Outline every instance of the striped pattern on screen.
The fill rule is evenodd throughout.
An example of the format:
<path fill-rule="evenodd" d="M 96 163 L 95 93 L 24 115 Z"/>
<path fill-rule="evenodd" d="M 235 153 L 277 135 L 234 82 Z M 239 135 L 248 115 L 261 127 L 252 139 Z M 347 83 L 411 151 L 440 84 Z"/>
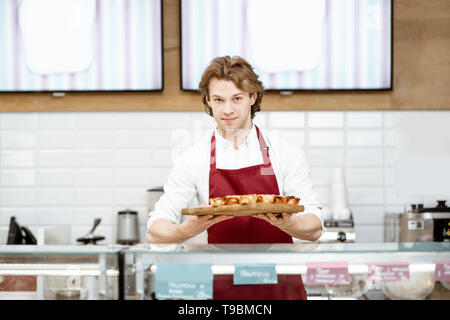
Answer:
<path fill-rule="evenodd" d="M 267 90 L 357 90 L 391 89 L 391 30 L 392 16 L 391 0 L 325 0 L 325 14 L 323 32 L 322 60 L 316 68 L 305 71 L 290 71 L 269 73 L 254 68 Z M 181 0 L 182 72 L 182 90 L 197 90 L 202 73 L 214 57 L 226 55 L 239 55 L 249 60 L 250 64 L 254 65 L 249 58 L 247 15 L 248 0 Z M 286 30 L 290 35 L 295 40 L 295 30 Z M 273 0 L 273 5 L 277 6 L 277 1 Z"/>
<path fill-rule="evenodd" d="M 22 0 L 1 0 L 0 5 L 0 91 L 6 92 L 31 91 L 131 91 L 162 90 L 162 77 L 161 0 L 90 0 L 95 2 L 95 19 L 93 24 L 92 51 L 92 61 L 88 68 L 80 72 L 43 74 L 33 72 L 26 63 L 20 27 L 20 9 L 22 4 Z"/>

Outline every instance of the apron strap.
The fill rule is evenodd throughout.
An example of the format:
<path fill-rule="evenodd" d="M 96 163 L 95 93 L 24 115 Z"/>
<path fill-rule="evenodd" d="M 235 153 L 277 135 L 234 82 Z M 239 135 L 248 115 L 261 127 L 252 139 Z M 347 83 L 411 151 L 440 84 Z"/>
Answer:
<path fill-rule="evenodd" d="M 216 144 L 215 133 L 214 131 L 211 140 L 211 145 L 210 162 L 210 172 L 215 171 L 216 167 Z"/>
<path fill-rule="evenodd" d="M 266 166 L 270 164 L 269 153 L 269 148 L 266 143 L 261 133 L 260 132 L 259 128 L 255 125 L 256 130 L 257 134 L 263 159 L 264 165 Z"/>

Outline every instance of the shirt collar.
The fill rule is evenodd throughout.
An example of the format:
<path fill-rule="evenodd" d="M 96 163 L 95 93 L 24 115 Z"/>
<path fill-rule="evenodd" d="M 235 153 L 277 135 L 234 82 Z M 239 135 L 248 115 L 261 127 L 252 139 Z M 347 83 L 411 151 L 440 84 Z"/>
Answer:
<path fill-rule="evenodd" d="M 244 142 L 240 145 L 238 146 L 238 150 L 249 145 L 249 141 L 254 141 L 252 140 L 257 139 L 257 134 L 256 129 L 254 124 L 252 124 L 252 127 Z M 231 149 L 235 150 L 232 142 L 229 141 L 224 138 L 219 132 L 216 126 L 215 131 L 215 135 L 217 143 L 218 142 L 223 146 L 227 148 L 231 148 Z"/>

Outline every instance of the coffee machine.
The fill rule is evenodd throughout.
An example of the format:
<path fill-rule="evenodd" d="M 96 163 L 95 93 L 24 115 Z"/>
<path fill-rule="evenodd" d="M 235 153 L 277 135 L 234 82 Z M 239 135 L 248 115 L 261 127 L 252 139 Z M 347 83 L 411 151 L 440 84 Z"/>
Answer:
<path fill-rule="evenodd" d="M 446 205 L 446 200 L 437 200 L 437 207 L 426 207 L 422 204 L 412 204 L 408 211 L 400 214 L 386 214 L 385 219 L 384 242 L 446 242 L 450 241 L 450 207 Z"/>

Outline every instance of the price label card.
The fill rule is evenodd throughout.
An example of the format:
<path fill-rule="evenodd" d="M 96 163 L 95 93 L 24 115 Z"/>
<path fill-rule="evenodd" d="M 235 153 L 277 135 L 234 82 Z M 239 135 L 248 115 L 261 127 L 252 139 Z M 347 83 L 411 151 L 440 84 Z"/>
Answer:
<path fill-rule="evenodd" d="M 409 262 L 382 262 L 378 263 L 367 263 L 368 267 L 368 281 L 386 282 L 408 280 L 410 276 L 409 269 Z"/>
<path fill-rule="evenodd" d="M 450 261 L 448 262 L 436 262 L 435 265 L 435 280 L 438 281 L 450 281 Z"/>
<path fill-rule="evenodd" d="M 348 262 L 315 262 L 313 263 L 306 263 L 307 267 L 306 284 L 310 286 L 337 285 L 346 285 L 350 284 L 350 279 L 348 271 Z"/>
<path fill-rule="evenodd" d="M 249 265 L 239 264 L 235 265 L 235 269 L 233 277 L 233 281 L 234 285 L 257 284 L 276 284 L 278 279 L 277 280 L 276 266 L 268 264 L 255 264 Z"/>
<path fill-rule="evenodd" d="M 213 276 L 211 268 L 211 264 L 179 264 L 173 263 L 169 264 L 164 263 L 158 264 L 155 276 L 155 283 L 156 299 L 212 299 L 213 287 Z"/>

